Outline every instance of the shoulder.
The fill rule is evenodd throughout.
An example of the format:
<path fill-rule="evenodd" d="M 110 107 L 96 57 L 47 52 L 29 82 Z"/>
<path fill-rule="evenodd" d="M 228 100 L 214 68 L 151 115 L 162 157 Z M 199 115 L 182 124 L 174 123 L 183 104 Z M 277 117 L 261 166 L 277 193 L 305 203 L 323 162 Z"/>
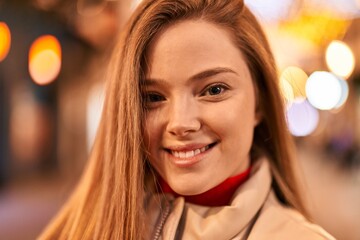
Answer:
<path fill-rule="evenodd" d="M 258 218 L 255 223 L 252 229 L 250 234 L 249 239 L 254 239 L 258 240 L 265 239 L 275 239 L 282 240 L 289 239 L 298 240 L 302 239 L 313 240 L 335 240 L 335 238 L 333 237 L 318 225 L 311 223 L 303 216 L 298 212 L 292 209 L 286 207 L 280 204 L 278 200 L 276 199 L 275 194 L 271 192 L 265 204 L 259 214 Z"/>

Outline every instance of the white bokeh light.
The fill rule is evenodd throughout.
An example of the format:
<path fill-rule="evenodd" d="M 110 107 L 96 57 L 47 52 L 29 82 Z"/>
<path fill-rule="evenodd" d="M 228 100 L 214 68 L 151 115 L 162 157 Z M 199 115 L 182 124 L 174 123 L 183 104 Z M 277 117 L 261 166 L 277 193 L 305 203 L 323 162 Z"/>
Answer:
<path fill-rule="evenodd" d="M 336 104 L 335 108 L 339 108 L 344 105 L 348 97 L 349 93 L 349 87 L 347 81 L 346 81 L 342 79 L 338 79 L 340 83 L 341 87 L 341 96 L 339 102 Z"/>
<path fill-rule="evenodd" d="M 339 81 L 337 77 L 329 72 L 321 71 L 317 71 L 310 75 L 307 81 L 305 91 L 306 89 L 306 94 L 309 101 L 311 105 L 318 109 L 323 110 L 329 110 L 335 107 L 339 102 L 341 98 L 342 89 Z"/>
<path fill-rule="evenodd" d="M 332 13 L 341 18 L 348 19 L 355 18 L 359 16 L 360 15 L 360 11 L 357 7 L 357 2 L 359 2 L 359 0 L 312 0 L 312 3 L 319 3 L 323 10 L 332 12 Z"/>
<path fill-rule="evenodd" d="M 141 0 L 132 0 L 131 5 L 131 9 L 133 10 L 143 1 Z"/>
<path fill-rule="evenodd" d="M 351 49 L 343 42 L 335 40 L 330 43 L 326 50 L 326 63 L 328 67 L 331 71 L 337 75 L 345 78 L 349 77 L 352 73 L 355 67 L 355 58 L 353 53 Z"/>
<path fill-rule="evenodd" d="M 288 127 L 292 135 L 297 136 L 306 136 L 310 134 L 315 130 L 318 125 L 319 121 L 319 114 L 317 110 L 311 106 L 307 100 L 300 99 L 299 101 L 295 101 L 288 107 L 287 112 L 287 119 Z"/>
<path fill-rule="evenodd" d="M 263 0 L 245 0 L 245 3 L 251 10 L 253 12 L 262 20 L 268 23 L 271 22 L 276 22 L 279 20 L 286 19 L 290 11 L 290 9 L 293 4 L 293 0 L 279 0 L 275 1 Z"/>
<path fill-rule="evenodd" d="M 87 149 L 88 149 L 89 153 L 91 149 L 93 144 L 101 118 L 102 111 L 105 97 L 105 88 L 104 84 L 100 83 L 95 85 L 91 88 L 87 99 L 86 120 Z"/>

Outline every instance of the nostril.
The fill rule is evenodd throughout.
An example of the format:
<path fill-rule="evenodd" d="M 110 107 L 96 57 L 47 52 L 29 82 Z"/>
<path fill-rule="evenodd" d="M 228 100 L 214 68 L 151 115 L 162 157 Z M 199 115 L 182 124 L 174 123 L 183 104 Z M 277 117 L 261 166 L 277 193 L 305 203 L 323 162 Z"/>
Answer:
<path fill-rule="evenodd" d="M 185 136 L 189 134 L 190 133 L 200 130 L 201 126 L 200 122 L 195 120 L 194 121 L 182 122 L 174 123 L 176 122 L 171 122 L 168 124 L 167 131 L 173 134 L 174 135 L 181 136 Z"/>
<path fill-rule="evenodd" d="M 171 108 L 172 110 L 168 112 L 167 131 L 174 135 L 181 136 L 185 136 L 189 133 L 194 132 L 200 129 L 201 125 L 198 117 L 199 112 L 197 108 L 195 103 L 181 102 L 182 103 L 174 104 Z"/>

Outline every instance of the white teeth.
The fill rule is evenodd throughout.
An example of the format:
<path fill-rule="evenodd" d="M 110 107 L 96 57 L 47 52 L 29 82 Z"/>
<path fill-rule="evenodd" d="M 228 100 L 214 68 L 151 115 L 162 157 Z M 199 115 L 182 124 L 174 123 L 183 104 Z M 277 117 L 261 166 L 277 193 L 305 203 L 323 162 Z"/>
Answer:
<path fill-rule="evenodd" d="M 171 151 L 172 155 L 173 155 L 178 158 L 190 158 L 195 156 L 203 152 L 204 152 L 209 149 L 209 146 L 204 146 L 206 147 L 203 147 L 199 149 L 187 151 Z"/>
<path fill-rule="evenodd" d="M 194 155 L 194 151 L 190 151 L 186 152 L 186 158 L 193 157 Z"/>
<path fill-rule="evenodd" d="M 182 158 L 186 158 L 186 152 L 179 152 L 179 157 Z"/>

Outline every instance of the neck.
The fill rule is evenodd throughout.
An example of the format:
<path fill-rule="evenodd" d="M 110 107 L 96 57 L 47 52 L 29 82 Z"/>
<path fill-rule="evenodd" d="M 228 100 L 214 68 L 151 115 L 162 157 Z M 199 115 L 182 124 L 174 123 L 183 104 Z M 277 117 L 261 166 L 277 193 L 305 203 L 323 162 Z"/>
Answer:
<path fill-rule="evenodd" d="M 235 176 L 231 177 L 227 179 L 223 182 L 211 189 L 203 193 L 197 195 L 185 196 L 178 194 L 173 190 L 171 188 L 160 176 L 158 179 L 161 190 L 165 193 L 169 193 L 177 197 L 181 196 L 185 198 L 185 201 L 191 203 L 199 205 L 208 206 L 223 206 L 229 204 L 235 192 L 241 184 L 245 182 L 249 178 L 251 167 L 245 171 Z"/>

